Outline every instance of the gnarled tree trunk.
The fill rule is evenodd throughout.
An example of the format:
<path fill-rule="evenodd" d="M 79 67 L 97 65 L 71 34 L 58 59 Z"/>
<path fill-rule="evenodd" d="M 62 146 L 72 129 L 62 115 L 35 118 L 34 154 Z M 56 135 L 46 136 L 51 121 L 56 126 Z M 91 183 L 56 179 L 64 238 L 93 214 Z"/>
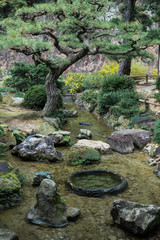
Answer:
<path fill-rule="evenodd" d="M 42 111 L 43 116 L 48 116 L 53 114 L 57 106 L 58 100 L 58 94 L 56 85 L 59 75 L 58 75 L 55 73 L 51 71 L 50 71 L 47 76 L 46 79 L 45 87 L 46 86 L 47 101 L 43 109 L 43 113 Z"/>
<path fill-rule="evenodd" d="M 119 70 L 118 68 L 118 73 L 116 74 L 121 75 L 130 75 L 131 67 L 131 60 L 129 59 L 122 59 L 120 63 Z"/>
<path fill-rule="evenodd" d="M 136 0 L 124 0 L 125 7 L 124 8 L 124 12 L 123 16 L 124 20 L 125 23 L 132 22 L 134 20 L 135 16 L 135 6 Z M 118 73 L 116 74 L 121 75 L 130 75 L 131 67 L 131 59 L 122 59 L 120 63 L 119 70 L 118 68 Z M 124 42 L 126 41 L 124 38 Z"/>

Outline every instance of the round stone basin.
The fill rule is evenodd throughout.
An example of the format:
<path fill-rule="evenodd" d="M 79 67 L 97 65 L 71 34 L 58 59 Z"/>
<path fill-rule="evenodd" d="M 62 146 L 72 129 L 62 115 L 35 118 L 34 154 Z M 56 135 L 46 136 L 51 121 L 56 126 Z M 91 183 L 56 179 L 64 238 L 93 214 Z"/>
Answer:
<path fill-rule="evenodd" d="M 116 172 L 103 169 L 88 169 L 90 170 L 77 171 L 70 174 L 67 179 L 67 185 L 70 190 L 79 195 L 91 197 L 101 197 L 105 195 L 116 195 L 122 192 L 127 188 L 128 184 L 124 177 L 117 173 Z"/>

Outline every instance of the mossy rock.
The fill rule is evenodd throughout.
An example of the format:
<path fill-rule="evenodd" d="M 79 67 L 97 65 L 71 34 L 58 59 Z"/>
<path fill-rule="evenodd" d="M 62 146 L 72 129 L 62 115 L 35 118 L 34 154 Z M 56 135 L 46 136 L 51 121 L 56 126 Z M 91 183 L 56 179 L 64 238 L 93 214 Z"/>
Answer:
<path fill-rule="evenodd" d="M 45 123 L 42 123 L 38 132 L 38 133 L 46 136 L 50 133 L 55 131 L 56 129 L 47 122 L 43 122 Z"/>
<path fill-rule="evenodd" d="M 3 126 L 4 128 L 4 136 L 1 136 L 0 139 L 0 143 L 4 143 L 6 146 L 11 147 L 15 146 L 16 144 L 16 139 L 12 132 L 12 130 L 11 132 L 7 126 Z"/>
<path fill-rule="evenodd" d="M 16 174 L 14 172 L 12 167 L 7 161 L 1 160 L 0 163 L 0 205 L 5 206 L 6 204 L 10 206 L 11 204 L 11 206 L 18 200 L 16 199 L 20 199 L 21 189 L 21 185 L 18 179 Z"/>
<path fill-rule="evenodd" d="M 101 158 L 101 157 L 100 153 L 96 150 L 92 148 L 86 147 L 78 147 L 72 146 L 68 155 L 68 162 L 69 164 L 74 166 L 81 165 L 85 165 L 96 164 L 100 162 Z"/>

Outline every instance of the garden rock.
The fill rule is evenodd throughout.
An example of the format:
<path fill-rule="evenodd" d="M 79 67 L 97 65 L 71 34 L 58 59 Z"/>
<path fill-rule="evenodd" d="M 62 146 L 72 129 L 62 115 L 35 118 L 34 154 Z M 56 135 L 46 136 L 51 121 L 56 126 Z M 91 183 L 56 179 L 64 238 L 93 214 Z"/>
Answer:
<path fill-rule="evenodd" d="M 67 207 L 67 219 L 71 221 L 73 221 L 77 219 L 78 216 L 79 218 L 80 213 L 80 209 L 76 208 L 69 207 L 68 209 Z"/>
<path fill-rule="evenodd" d="M 115 135 L 108 137 L 107 142 L 109 144 L 110 144 L 111 149 L 113 149 L 115 151 L 122 153 L 132 153 L 134 149 L 134 145 L 131 137 L 129 136 L 123 136 L 123 137 L 120 135 Z"/>
<path fill-rule="evenodd" d="M 19 240 L 19 239 L 16 233 L 13 232 L 7 229 L 0 229 L 0 240 Z"/>
<path fill-rule="evenodd" d="M 78 123 L 81 125 L 88 126 L 89 126 L 92 124 L 85 122 L 82 121 Z"/>
<path fill-rule="evenodd" d="M 61 130 L 57 131 L 55 131 L 49 134 L 49 136 L 55 145 L 56 146 L 66 145 L 66 146 L 70 145 L 71 141 L 70 136 L 70 132 Z"/>
<path fill-rule="evenodd" d="M 12 97 L 12 101 L 13 100 L 12 106 L 16 106 L 21 105 L 24 99 L 25 98 L 16 97 Z"/>
<path fill-rule="evenodd" d="M 137 235 L 144 235 L 148 233 L 152 232 L 152 230 L 160 225 L 160 207 L 153 205 L 147 205 L 139 204 L 135 202 L 131 202 L 123 200 L 115 200 L 113 203 L 113 208 L 112 206 L 111 214 L 113 218 L 113 222 L 122 228 L 123 228 Z"/>
<path fill-rule="evenodd" d="M 3 126 L 4 128 L 4 136 L 0 137 L 0 142 L 3 143 L 8 147 L 12 147 L 16 145 L 16 139 L 12 132 L 9 128 L 8 126 Z"/>
<path fill-rule="evenodd" d="M 63 110 L 63 112 L 66 118 L 67 117 L 77 117 L 78 115 L 78 111 L 74 110 Z"/>
<path fill-rule="evenodd" d="M 146 144 L 147 146 L 147 143 L 151 142 L 153 134 L 151 131 L 148 131 L 140 129 L 127 129 L 123 130 L 117 131 L 113 133 L 113 136 L 117 136 L 118 135 L 120 140 L 120 136 L 121 137 L 123 142 L 123 137 L 126 136 L 130 136 L 132 139 L 134 145 L 140 149 L 142 149 Z"/>
<path fill-rule="evenodd" d="M 44 117 L 44 120 L 50 124 L 54 129 L 59 130 L 61 125 L 60 119 L 58 118 Z"/>
<path fill-rule="evenodd" d="M 76 166 L 79 165 L 84 165 L 95 164 L 99 163 L 101 159 L 101 155 L 100 154 L 97 150 L 90 147 L 82 146 L 73 145 L 70 149 L 68 155 L 68 160 L 69 164 Z"/>
<path fill-rule="evenodd" d="M 102 154 L 108 153 L 110 149 L 110 145 L 104 142 L 100 141 L 88 140 L 84 139 L 82 140 L 78 140 L 78 142 L 74 145 L 75 147 L 80 146 L 89 147 L 97 150 Z"/>
<path fill-rule="evenodd" d="M 67 208 L 64 202 L 61 197 L 57 191 L 57 187 L 56 183 L 52 180 L 48 179 L 44 179 L 37 190 L 36 195 L 37 202 L 32 206 L 28 213 L 27 218 L 28 221 L 35 224 L 43 224 L 48 225 L 52 227 L 63 227 L 67 225 L 68 224 L 67 217 Z"/>
<path fill-rule="evenodd" d="M 23 158 L 25 160 L 37 161 L 52 162 L 62 161 L 63 160 L 62 155 L 60 152 L 56 151 L 56 150 L 53 143 L 51 139 L 47 136 L 36 134 L 28 137 L 21 143 L 13 148 L 12 153 L 14 155 L 16 155 Z"/>
<path fill-rule="evenodd" d="M 80 129 L 80 134 L 76 137 L 79 139 L 91 139 L 92 137 L 91 131 L 87 129 Z"/>
<path fill-rule="evenodd" d="M 18 179 L 16 174 L 14 172 L 12 166 L 5 161 L 1 159 L 0 164 L 0 205 L 4 206 L 5 207 L 9 207 L 13 205 L 15 205 L 13 204 L 21 199 L 20 196 L 21 185 Z"/>
<path fill-rule="evenodd" d="M 41 134 L 47 136 L 48 134 L 56 130 L 55 127 L 51 126 L 50 123 L 46 122 L 42 123 L 38 132 L 36 133 Z"/>
<path fill-rule="evenodd" d="M 39 186 L 43 179 L 51 179 L 52 181 L 52 173 L 50 172 L 38 172 L 34 174 L 33 186 L 37 186 L 35 187 Z"/>

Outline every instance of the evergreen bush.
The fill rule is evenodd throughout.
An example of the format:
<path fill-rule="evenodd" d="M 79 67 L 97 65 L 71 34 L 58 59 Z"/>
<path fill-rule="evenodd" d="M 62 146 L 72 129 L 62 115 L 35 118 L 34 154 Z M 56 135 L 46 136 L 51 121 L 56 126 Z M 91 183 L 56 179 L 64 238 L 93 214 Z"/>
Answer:
<path fill-rule="evenodd" d="M 113 74 L 111 75 L 105 75 L 103 79 L 102 78 L 101 87 L 101 91 L 104 93 L 118 91 L 128 89 L 134 89 L 134 80 L 124 75 L 117 75 Z"/>
<path fill-rule="evenodd" d="M 135 116 L 139 114 L 140 113 L 139 106 L 139 95 L 134 91 L 124 90 L 116 93 L 119 94 L 120 100 L 117 104 L 113 106 L 112 110 L 112 114 L 117 117 L 120 117 L 122 115 L 126 117 L 126 118 L 130 118 Z"/>
<path fill-rule="evenodd" d="M 100 91 L 98 95 L 98 112 L 102 115 L 108 112 L 109 108 L 117 103 L 120 99 L 119 92 L 112 92 L 104 93 L 103 95 L 103 91 Z"/>
<path fill-rule="evenodd" d="M 160 89 L 160 76 L 158 76 L 156 80 L 156 84 L 155 82 L 156 86 L 156 87 L 159 91 Z"/>
<path fill-rule="evenodd" d="M 41 64 L 40 64 L 36 66 L 33 64 L 27 64 L 24 62 L 15 62 L 14 65 L 14 67 L 8 71 L 9 75 L 3 78 L 4 82 L 5 85 L 9 87 L 15 88 L 19 91 L 20 91 L 24 92 L 28 90 L 28 88 L 32 86 L 37 85 L 45 84 L 45 80 L 47 73 L 48 75 L 49 70 L 45 65 Z"/>
<path fill-rule="evenodd" d="M 28 108 L 38 110 L 44 109 L 43 108 L 45 104 L 47 99 L 46 95 L 45 86 L 43 85 L 37 85 L 30 87 L 26 92 L 24 98 L 23 105 Z"/>
<path fill-rule="evenodd" d="M 83 93 L 82 95 L 82 99 L 88 103 L 90 104 L 90 111 L 93 111 L 97 105 L 97 93 L 93 90 L 86 89 Z"/>
<path fill-rule="evenodd" d="M 160 144 L 160 120 L 158 120 L 157 122 L 156 120 L 154 132 L 154 136 L 153 139 L 155 143 Z"/>

